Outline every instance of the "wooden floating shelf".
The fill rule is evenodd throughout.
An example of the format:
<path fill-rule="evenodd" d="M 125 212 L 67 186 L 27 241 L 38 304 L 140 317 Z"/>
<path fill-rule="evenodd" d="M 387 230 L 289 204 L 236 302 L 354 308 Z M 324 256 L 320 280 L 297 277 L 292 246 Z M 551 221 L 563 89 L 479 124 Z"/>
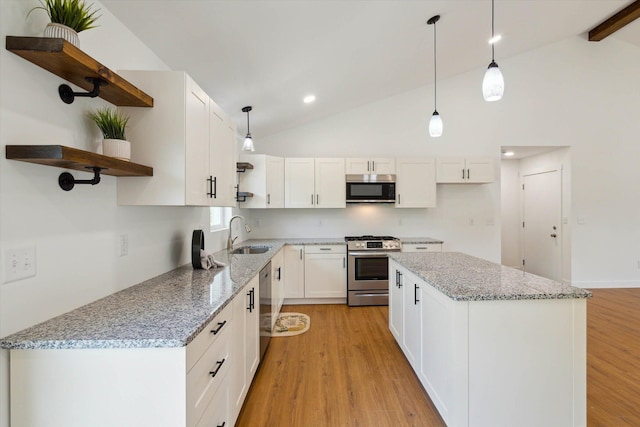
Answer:
<path fill-rule="evenodd" d="M 246 172 L 246 170 L 254 169 L 254 167 L 251 163 L 245 162 L 237 162 L 237 172 L 242 173 Z"/>
<path fill-rule="evenodd" d="M 254 195 L 253 193 L 249 192 L 238 192 L 237 195 L 236 200 L 239 202 L 246 202 L 246 198 L 249 197 L 253 197 Z"/>
<path fill-rule="evenodd" d="M 100 78 L 109 84 L 100 87 L 99 97 L 117 106 L 153 107 L 153 98 L 94 59 L 72 44 L 60 38 L 26 37 L 6 36 L 6 49 L 56 75 L 88 91 L 92 90 L 94 86 L 92 82 L 87 81 L 86 78 Z"/>
<path fill-rule="evenodd" d="M 148 166 L 143 165 L 121 160 L 107 156 L 74 148 L 58 145 L 6 145 L 6 158 L 26 162 L 58 167 L 86 172 L 90 172 L 95 167 L 104 168 L 100 174 L 115 176 L 153 176 L 153 168 Z"/>

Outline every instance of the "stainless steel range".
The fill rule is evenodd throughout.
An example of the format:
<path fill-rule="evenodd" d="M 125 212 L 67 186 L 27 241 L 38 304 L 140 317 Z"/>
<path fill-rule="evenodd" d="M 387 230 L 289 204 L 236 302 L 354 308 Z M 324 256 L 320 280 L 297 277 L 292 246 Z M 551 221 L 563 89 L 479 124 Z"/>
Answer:
<path fill-rule="evenodd" d="M 363 236 L 346 236 L 348 264 L 347 273 L 348 277 L 347 284 L 347 302 L 349 306 L 378 305 L 388 305 L 389 280 L 388 267 L 388 252 L 400 251 L 402 246 L 399 239 L 389 236 L 376 236 L 367 235 Z"/>

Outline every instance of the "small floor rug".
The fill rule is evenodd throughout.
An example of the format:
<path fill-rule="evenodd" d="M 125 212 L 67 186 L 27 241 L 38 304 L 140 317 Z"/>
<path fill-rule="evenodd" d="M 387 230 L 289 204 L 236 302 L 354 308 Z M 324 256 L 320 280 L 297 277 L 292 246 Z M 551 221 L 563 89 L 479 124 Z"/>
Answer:
<path fill-rule="evenodd" d="M 308 315 L 300 313 L 288 312 L 279 313 L 278 319 L 276 320 L 272 335 L 274 337 L 285 336 L 289 336 L 301 334 L 309 330 L 310 324 L 310 319 Z"/>

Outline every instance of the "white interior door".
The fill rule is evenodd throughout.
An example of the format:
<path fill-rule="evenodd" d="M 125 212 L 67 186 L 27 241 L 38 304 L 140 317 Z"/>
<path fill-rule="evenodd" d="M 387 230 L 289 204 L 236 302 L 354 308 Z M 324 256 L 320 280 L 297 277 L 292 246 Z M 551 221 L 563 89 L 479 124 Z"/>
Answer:
<path fill-rule="evenodd" d="M 523 209 L 524 231 L 523 235 L 525 271 L 555 280 L 561 280 L 561 184 L 560 171 L 557 170 L 538 174 L 523 176 Z"/>

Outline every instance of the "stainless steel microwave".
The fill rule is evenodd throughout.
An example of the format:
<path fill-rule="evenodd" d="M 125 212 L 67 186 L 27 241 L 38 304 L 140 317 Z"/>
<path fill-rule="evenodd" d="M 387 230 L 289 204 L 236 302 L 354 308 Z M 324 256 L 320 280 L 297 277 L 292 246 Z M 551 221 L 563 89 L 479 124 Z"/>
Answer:
<path fill-rule="evenodd" d="M 346 175 L 346 203 L 395 203 L 396 196 L 395 187 L 396 175 Z"/>

